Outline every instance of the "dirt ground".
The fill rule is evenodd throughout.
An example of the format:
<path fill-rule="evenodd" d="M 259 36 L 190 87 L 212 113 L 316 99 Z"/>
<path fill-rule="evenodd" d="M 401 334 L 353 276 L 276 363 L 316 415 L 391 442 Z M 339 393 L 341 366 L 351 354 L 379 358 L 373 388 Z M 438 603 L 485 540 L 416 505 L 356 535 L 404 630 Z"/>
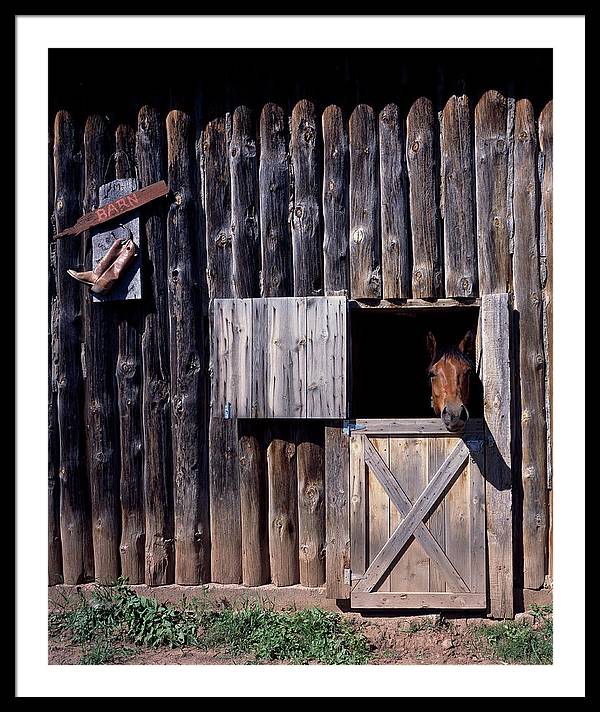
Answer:
<path fill-rule="evenodd" d="M 371 643 L 374 655 L 370 663 L 375 665 L 398 664 L 445 664 L 456 665 L 497 664 L 473 635 L 473 626 L 486 622 L 481 619 L 456 619 L 439 624 L 439 619 L 435 615 L 409 618 L 368 617 L 350 613 L 344 615 L 354 619 L 355 623 Z M 172 649 L 161 648 L 157 650 L 145 649 L 124 660 L 122 664 L 135 665 L 212 665 L 257 664 L 251 656 L 233 659 L 221 651 L 207 651 L 194 648 Z M 78 665 L 81 652 L 78 646 L 63 640 L 51 639 L 49 643 L 49 665 Z M 280 661 L 260 661 L 258 664 L 285 664 Z"/>

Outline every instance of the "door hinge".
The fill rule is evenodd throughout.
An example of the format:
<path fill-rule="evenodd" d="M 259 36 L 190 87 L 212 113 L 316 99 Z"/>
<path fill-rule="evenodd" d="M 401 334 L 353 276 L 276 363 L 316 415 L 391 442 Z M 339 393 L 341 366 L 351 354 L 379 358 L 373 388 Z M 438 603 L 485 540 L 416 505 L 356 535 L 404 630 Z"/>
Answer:
<path fill-rule="evenodd" d="M 225 406 L 224 407 L 224 419 L 231 419 L 232 417 L 232 406 L 231 402 L 226 402 Z"/>
<path fill-rule="evenodd" d="M 351 436 L 352 431 L 359 430 L 365 430 L 367 425 L 361 424 L 357 424 L 356 421 L 345 419 L 347 420 L 343 420 L 342 428 L 344 435 Z"/>

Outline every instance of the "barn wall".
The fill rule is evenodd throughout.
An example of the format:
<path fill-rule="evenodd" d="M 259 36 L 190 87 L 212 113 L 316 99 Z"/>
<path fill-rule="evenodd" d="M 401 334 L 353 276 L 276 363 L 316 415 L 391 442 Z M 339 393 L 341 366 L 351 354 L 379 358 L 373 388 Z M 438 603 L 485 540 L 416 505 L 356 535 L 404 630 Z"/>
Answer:
<path fill-rule="evenodd" d="M 548 431 L 551 379 L 552 104 L 536 116 L 532 104 L 490 90 L 475 100 L 455 95 L 438 106 L 425 96 L 406 109 L 391 102 L 380 108 L 362 104 L 349 111 L 302 100 L 290 111 L 272 102 L 255 113 L 242 106 L 204 122 L 179 109 L 166 114 L 147 106 L 140 108 L 136 125 L 109 126 L 104 117 L 89 117 L 82 127 L 66 112 L 57 113 L 51 130 L 50 193 L 52 229 L 65 228 L 98 202 L 98 184 L 131 173 L 144 185 L 165 178 L 174 194 L 149 206 L 142 219 L 143 301 L 107 309 L 101 318 L 87 291 L 65 276 L 65 269 L 90 267 L 87 236 L 50 240 L 49 373 L 49 581 L 71 583 L 126 573 L 132 583 L 264 583 L 321 585 L 326 577 L 324 423 L 244 423 L 243 429 L 210 408 L 209 359 L 211 298 L 228 297 L 346 295 L 353 299 L 469 297 L 508 291 L 514 295 L 513 325 L 515 332 L 514 470 L 517 584 L 540 589 L 548 570 Z"/>

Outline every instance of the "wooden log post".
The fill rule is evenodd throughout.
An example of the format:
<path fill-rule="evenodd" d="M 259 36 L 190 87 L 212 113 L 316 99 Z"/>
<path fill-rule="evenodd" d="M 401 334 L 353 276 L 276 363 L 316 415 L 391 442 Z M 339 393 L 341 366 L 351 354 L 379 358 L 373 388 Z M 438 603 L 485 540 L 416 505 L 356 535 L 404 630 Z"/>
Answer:
<path fill-rule="evenodd" d="M 551 580 L 553 573 L 552 538 L 552 410 L 553 398 L 553 229 L 553 105 L 551 100 L 541 112 L 539 119 L 540 168 L 541 176 L 540 262 L 543 293 L 543 329 L 545 360 L 545 394 L 547 445 L 547 479 L 550 490 L 549 495 L 548 574 Z"/>
<path fill-rule="evenodd" d="M 380 299 L 382 294 L 381 285 L 381 249 L 379 237 L 379 168 L 377 127 L 372 107 L 365 105 L 359 105 L 354 109 L 349 122 L 350 167 L 350 291 L 353 299 Z"/>
<path fill-rule="evenodd" d="M 440 230 L 438 211 L 438 162 L 435 120 L 432 104 L 428 98 L 421 97 L 412 105 L 407 118 L 407 127 L 406 150 L 408 167 L 413 260 L 412 283 L 412 293 L 415 298 L 443 297 L 443 268 L 441 255 Z"/>
<path fill-rule="evenodd" d="M 322 194 L 323 208 L 323 247 L 324 269 L 324 290 L 326 295 L 334 295 L 347 296 L 349 289 L 349 264 L 348 260 L 349 246 L 349 210 L 348 206 L 349 194 L 348 134 L 341 108 L 332 105 L 326 108 L 322 115 L 323 149 L 324 158 Z"/>
<path fill-rule="evenodd" d="M 272 583 L 278 586 L 287 586 L 296 584 L 300 582 L 299 560 L 297 471 L 296 466 L 296 447 L 294 443 L 294 426 L 282 421 L 275 423 L 275 420 L 268 437 L 269 442 L 267 452 L 269 495 L 269 551 Z"/>
<path fill-rule="evenodd" d="M 145 530 L 143 460 L 142 385 L 142 362 L 141 343 L 142 321 L 141 304 L 134 302 L 115 302 L 111 307 L 115 315 L 118 332 L 118 351 L 116 368 L 120 437 L 120 461 L 121 539 L 120 544 L 121 574 L 131 584 L 145 583 Z M 115 179 L 135 178 L 135 132 L 132 127 L 122 124 L 116 130 Z"/>
<path fill-rule="evenodd" d="M 298 296 L 323 296 L 323 253 L 320 205 L 321 183 L 321 171 L 320 162 L 321 144 L 314 105 L 308 101 L 304 100 L 297 103 L 292 112 L 290 149 L 293 184 L 291 211 L 291 226 L 293 257 L 293 272 L 294 294 Z"/>
<path fill-rule="evenodd" d="M 193 135 L 191 119 L 186 113 L 175 110 L 168 114 L 166 123 L 169 185 L 174 198 L 169 208 L 167 224 L 167 241 L 168 297 L 170 321 L 170 345 L 175 545 L 175 583 L 191 585 L 210 581 L 210 562 L 208 504 L 208 482 L 205 457 L 204 424 L 204 375 L 205 367 L 203 323 L 201 317 L 200 246 L 196 229 L 196 196 Z"/>
<path fill-rule="evenodd" d="M 507 99 L 496 91 L 488 91 L 480 99 L 475 109 L 475 144 L 478 272 L 480 294 L 509 292 L 511 283 L 510 258 L 510 243 L 512 232 L 512 218 L 510 201 L 512 197 L 512 178 L 509 168 L 512 140 L 512 108 Z"/>
<path fill-rule="evenodd" d="M 167 295 L 167 255 L 165 210 L 163 204 L 155 202 L 143 213 L 141 229 L 143 233 L 143 270 L 144 320 L 141 345 L 143 374 L 142 391 L 142 403 L 144 446 L 144 463 L 143 467 L 145 526 L 145 583 L 152 586 L 174 583 L 174 570 L 171 425 L 169 343 L 169 329 Z M 142 187 L 166 178 L 164 127 L 158 111 L 145 105 L 139 112 L 136 142 L 136 159 L 140 183 Z"/>
<path fill-rule="evenodd" d="M 351 585 L 345 575 L 345 570 L 350 568 L 350 535 L 349 512 L 350 503 L 349 484 L 349 440 L 340 427 L 331 425 L 325 427 L 325 502 L 326 524 L 326 598 L 337 599 L 349 599 Z"/>
<path fill-rule="evenodd" d="M 242 547 L 242 581 L 245 586 L 258 586 L 268 583 L 270 578 L 269 557 L 268 490 L 266 452 L 264 438 L 264 430 L 261 425 L 251 420 L 238 420 L 240 488 Z"/>
<path fill-rule="evenodd" d="M 56 349 L 57 418 L 59 431 L 60 479 L 60 520 L 63 578 L 65 584 L 80 584 L 93 575 L 93 563 L 89 493 L 86 471 L 85 444 L 81 425 L 83 416 L 83 380 L 81 358 L 81 343 L 80 286 L 65 270 L 81 268 L 79 242 L 67 239 L 59 242 L 56 247 L 56 284 L 58 308 L 57 312 Z M 74 223 L 81 210 L 79 201 L 80 171 L 77 154 L 81 155 L 72 118 L 67 112 L 61 111 L 56 115 L 54 127 L 54 154 L 55 188 L 54 212 L 57 232 Z"/>
<path fill-rule="evenodd" d="M 381 234 L 383 299 L 409 298 L 411 294 L 411 248 L 409 232 L 409 223 L 407 189 L 407 171 L 405 159 L 405 131 L 396 104 L 388 104 L 379 114 L 380 170 L 381 196 Z"/>
<path fill-rule="evenodd" d="M 444 227 L 445 297 L 475 297 L 478 293 L 477 263 L 473 198 L 474 193 L 473 150 L 470 107 L 468 97 L 464 96 L 453 96 L 448 100 L 440 116 L 441 182 L 440 209 Z"/>
<path fill-rule="evenodd" d="M 322 585 L 325 581 L 325 492 L 323 427 L 316 421 L 296 426 L 296 456 L 298 492 L 299 578 L 301 585 L 312 587 Z"/>
<path fill-rule="evenodd" d="M 260 119 L 260 142 L 261 148 L 259 170 L 261 251 L 262 259 L 262 297 L 291 296 L 293 288 L 292 265 L 292 247 L 290 229 L 288 218 L 289 202 L 289 181 L 285 115 L 281 107 L 274 104 L 266 104 L 263 108 Z"/>
<path fill-rule="evenodd" d="M 546 457 L 545 368 L 542 322 L 542 299 L 539 264 L 537 147 L 536 130 L 533 108 L 529 100 L 521 100 L 516 103 L 515 122 L 514 176 L 514 248 L 513 275 L 519 358 L 521 454 L 521 472 L 523 492 L 523 547 L 524 587 L 536 589 L 543 587 L 546 571 L 546 558 L 548 515 L 547 506 Z"/>
<path fill-rule="evenodd" d="M 483 295 L 481 310 L 481 337 L 482 345 L 480 366 L 484 397 L 485 439 L 485 484 L 488 569 L 489 583 L 489 605 L 490 615 L 495 618 L 513 618 L 513 526 L 511 436 L 511 383 L 513 376 L 511 372 L 510 312 L 509 294 Z"/>
<path fill-rule="evenodd" d="M 231 229 L 233 264 L 233 282 L 237 296 L 243 298 L 260 297 L 260 238 L 258 208 L 258 160 L 256 132 L 251 111 L 246 107 L 237 107 L 233 114 L 232 123 L 232 134 L 229 150 L 229 158 L 231 193 Z"/>
<path fill-rule="evenodd" d="M 216 407 L 216 392 L 211 388 L 211 405 L 208 434 L 208 450 L 210 505 L 211 555 L 211 581 L 219 583 L 239 583 L 242 579 L 242 545 L 239 474 L 238 461 L 237 422 L 235 418 L 225 418 L 225 413 Z M 209 299 L 235 297 L 233 277 L 231 192 L 226 119 L 218 118 L 208 124 L 203 134 L 204 168 L 204 200 L 206 220 L 207 266 Z M 217 365 L 211 362 L 210 369 L 211 376 L 218 372 Z M 214 321 L 212 305 L 210 311 L 210 322 Z"/>
<path fill-rule="evenodd" d="M 95 580 L 103 582 L 114 582 L 120 574 L 120 559 L 119 550 L 121 522 L 119 487 L 120 460 L 115 377 L 117 330 L 114 312 L 109 304 L 93 304 L 90 290 L 82 285 L 83 322 L 85 349 L 86 429 L 90 479 Z M 87 119 L 84 134 L 84 212 L 91 212 L 99 207 L 99 190 L 104 181 L 104 173 L 110 153 L 106 120 L 95 114 Z M 82 235 L 85 256 L 84 269 L 92 269 L 92 234 L 87 231 Z"/>
<path fill-rule="evenodd" d="M 63 582 L 62 565 L 62 552 L 60 532 L 60 454 L 57 403 L 57 384 L 56 371 L 58 363 L 58 312 L 59 308 L 56 287 L 57 278 L 56 267 L 56 244 L 53 239 L 54 229 L 54 198 L 55 194 L 54 171 L 54 128 L 49 127 L 48 201 L 49 231 L 48 256 L 48 584 L 53 585 Z"/>

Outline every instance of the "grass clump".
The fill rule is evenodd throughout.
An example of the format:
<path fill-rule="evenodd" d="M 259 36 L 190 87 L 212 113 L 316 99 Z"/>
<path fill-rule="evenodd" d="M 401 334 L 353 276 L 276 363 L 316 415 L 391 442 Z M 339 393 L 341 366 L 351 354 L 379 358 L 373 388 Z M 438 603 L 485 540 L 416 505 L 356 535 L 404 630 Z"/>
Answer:
<path fill-rule="evenodd" d="M 119 579 L 115 585 L 97 585 L 89 600 L 81 594 L 75 605 L 65 605 L 62 610 L 49 614 L 49 631 L 51 636 L 66 636 L 82 649 L 80 664 L 105 664 L 122 662 L 142 648 L 176 647 L 193 646 L 224 651 L 233 657 L 252 655 L 255 660 L 280 660 L 298 664 L 314 662 L 329 664 L 364 664 L 370 659 L 369 643 L 341 615 L 316 608 L 294 611 L 277 611 L 258 603 L 244 605 L 241 609 L 227 607 L 217 611 L 202 600 L 183 601 L 180 607 L 158 603 L 155 599 L 139 595 L 129 588 L 125 579 Z"/>
<path fill-rule="evenodd" d="M 544 610 L 538 609 L 532 612 L 536 621 L 535 626 L 512 621 L 497 623 L 493 625 L 483 626 L 476 631 L 477 635 L 485 641 L 489 647 L 494 658 L 510 664 L 528 664 L 543 665 L 552 664 L 553 648 L 553 624 L 551 616 L 551 609 Z"/>

